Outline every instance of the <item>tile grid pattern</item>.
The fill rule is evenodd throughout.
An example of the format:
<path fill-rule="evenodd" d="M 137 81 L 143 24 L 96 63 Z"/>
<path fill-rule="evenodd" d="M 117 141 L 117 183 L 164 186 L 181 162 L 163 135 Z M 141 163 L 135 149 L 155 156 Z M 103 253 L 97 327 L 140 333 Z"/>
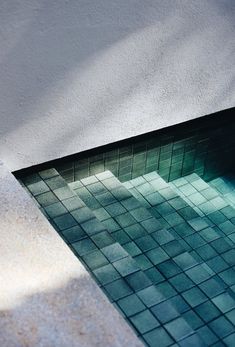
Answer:
<path fill-rule="evenodd" d="M 235 208 L 235 175 L 231 173 L 230 173 L 223 176 L 217 178 L 209 182 L 208 182 L 211 186 L 213 188 L 222 196 L 225 201 L 233 207 Z"/>
<path fill-rule="evenodd" d="M 224 125 L 224 119 L 215 120 L 215 118 L 207 121 L 205 116 L 205 124 L 194 124 L 193 130 L 190 126 L 181 128 L 173 127 L 169 129 L 158 131 L 147 138 L 144 136 L 132 141 L 127 145 L 120 144 L 118 148 L 101 151 L 95 155 L 91 155 L 86 158 L 77 158 L 72 161 L 60 163 L 55 167 L 68 183 L 109 170 L 122 182 L 135 178 L 139 176 L 156 170 L 166 181 L 170 181 L 188 174 L 195 172 L 207 180 L 216 177 L 224 172 L 227 167 L 231 167 L 231 157 L 234 153 L 235 143 L 234 137 L 235 123 L 230 121 Z M 220 158 L 223 158 L 222 166 Z"/>
<path fill-rule="evenodd" d="M 168 305 L 171 314 L 166 323 L 153 313 L 160 311 L 154 307 L 167 300 L 165 295 L 158 290 L 149 277 L 144 274 L 137 263 L 112 236 L 84 203 L 68 186 L 65 181 L 53 168 L 25 178 L 23 183 L 54 227 L 89 270 L 109 298 L 122 313 L 138 334 L 148 346 L 155 346 L 155 340 L 161 340 L 161 346 L 168 346 L 172 345 L 178 341 L 185 343 L 189 339 L 193 340 L 200 339 L 195 335 L 193 330 L 174 308 L 169 302 Z M 99 201 L 106 206 L 113 198 L 107 194 Z M 119 190 L 115 194 L 121 199 L 127 193 Z M 109 173 L 104 173 L 101 178 L 109 179 Z M 181 332 L 175 332 L 175 328 L 179 325 Z M 90 179 L 97 180 L 97 176 Z"/>
<path fill-rule="evenodd" d="M 208 267 L 200 264 L 188 254 L 185 250 L 167 231 L 162 229 L 157 221 L 148 214 L 145 209 L 141 208 L 139 204 L 124 191 L 117 179 L 109 177 L 109 180 L 103 180 L 103 182 L 91 181 L 88 179 L 81 180 L 80 184 L 85 186 L 76 189 L 78 194 L 94 212 L 100 220 L 107 225 L 112 223 L 124 223 L 121 230 L 109 228 L 117 238 L 118 242 L 122 243 L 123 247 L 127 247 L 127 251 L 131 251 L 133 256 L 137 259 L 147 259 L 147 269 L 145 261 L 143 268 L 149 276 L 154 276 L 160 284 L 156 287 L 163 289 L 168 296 L 168 300 L 161 307 L 165 307 L 166 312 L 168 302 L 172 302 L 181 301 L 182 316 L 191 324 L 193 329 L 199 328 L 199 332 L 203 339 L 207 339 L 208 333 L 211 337 L 210 341 L 218 341 L 218 339 L 206 324 L 194 310 L 197 305 L 204 304 L 201 306 L 216 310 L 213 296 L 222 295 L 230 298 L 230 294 L 224 293 L 224 288 Z M 122 189 L 125 201 L 115 199 L 103 207 L 99 206 L 99 201 L 102 201 L 102 196 L 113 192 L 113 188 L 116 191 Z M 152 234 L 146 235 L 145 229 L 139 230 L 137 222 L 146 225 L 146 221 L 157 226 L 157 230 L 153 229 Z M 158 185 L 165 189 L 167 184 L 157 175 Z M 163 254 L 167 254 L 167 257 L 162 257 L 155 262 L 154 258 L 159 251 Z M 216 290 L 212 293 L 205 290 L 208 285 L 211 287 L 216 284 Z M 171 260 L 167 252 L 174 252 L 176 257 Z M 222 319 L 222 313 L 218 309 L 216 318 Z M 185 267 L 182 270 L 178 264 L 182 259 Z M 153 179 L 154 174 L 146 176 Z M 135 182 L 140 184 L 140 179 L 136 179 Z M 147 188 L 145 183 L 145 195 Z M 78 183 L 70 184 L 76 186 Z M 235 303 L 232 297 L 231 301 Z M 194 300 L 197 295 L 198 299 Z M 199 280 L 197 276 L 201 277 Z"/>
<path fill-rule="evenodd" d="M 211 278 L 206 280 L 199 284 L 198 289 L 202 290 L 207 295 L 211 297 L 214 305 L 217 299 L 216 296 L 222 292 L 227 291 L 221 295 L 224 297 L 230 295 L 234 303 L 234 283 L 232 277 L 234 270 L 232 266 L 234 250 L 230 240 L 226 243 L 226 235 L 222 234 L 223 238 L 219 234 L 215 234 L 211 227 L 207 223 L 207 222 L 198 216 L 190 206 L 180 197 L 155 173 L 150 174 L 143 176 L 131 181 L 124 183 L 129 189 L 158 219 L 180 242 L 187 248 L 189 252 L 199 263 L 208 265 L 212 269 L 214 274 Z M 213 311 L 211 304 L 203 304 L 196 308 L 196 312 L 205 306 L 209 310 Z M 235 312 L 232 306 L 230 308 L 234 314 Z M 225 255 L 227 262 L 223 259 L 223 255 Z M 226 244 L 226 250 L 222 247 Z M 225 251 L 229 251 L 227 256 Z M 222 322 L 225 317 L 221 317 Z M 223 338 L 222 334 L 219 338 Z"/>

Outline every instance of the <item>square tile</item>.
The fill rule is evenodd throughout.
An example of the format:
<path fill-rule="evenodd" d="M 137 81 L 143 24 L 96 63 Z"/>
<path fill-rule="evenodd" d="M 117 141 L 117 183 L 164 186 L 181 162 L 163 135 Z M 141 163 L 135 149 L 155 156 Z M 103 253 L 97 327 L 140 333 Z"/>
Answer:
<path fill-rule="evenodd" d="M 152 267 L 152 268 L 145 270 L 145 274 L 149 277 L 153 284 L 157 284 L 165 280 L 165 279 L 161 273 L 155 268 L 157 267 Z"/>
<path fill-rule="evenodd" d="M 64 206 L 61 202 L 57 202 L 55 203 L 45 207 L 44 208 L 45 211 L 50 218 L 54 218 L 64 214 L 68 213 L 68 212 Z"/>
<path fill-rule="evenodd" d="M 136 292 L 140 290 L 150 286 L 152 284 L 150 279 L 141 271 L 137 271 L 129 275 L 125 278 L 126 281 L 132 289 Z"/>
<path fill-rule="evenodd" d="M 207 323 L 220 316 L 221 314 L 221 313 L 214 304 L 210 301 L 207 301 L 203 303 L 195 308 L 195 310 L 200 317 Z"/>
<path fill-rule="evenodd" d="M 98 249 L 97 248 L 95 244 L 88 238 L 87 238 L 80 241 L 76 242 L 72 244 L 72 248 L 77 252 L 79 256 L 82 256 L 89 253 L 94 251 Z"/>
<path fill-rule="evenodd" d="M 68 229 L 63 230 L 62 233 L 64 237 L 67 241 L 68 243 L 72 243 L 80 240 L 88 236 L 86 234 L 80 226 L 76 225 Z"/>
<path fill-rule="evenodd" d="M 234 328 L 232 324 L 223 316 L 222 316 L 209 323 L 210 328 L 211 328 L 216 335 L 220 337 L 218 338 L 223 338 L 227 335 L 233 332 L 234 330 Z"/>
<path fill-rule="evenodd" d="M 83 256 L 82 258 L 86 265 L 92 270 L 96 269 L 108 264 L 108 261 L 104 256 L 98 249 L 97 251 L 95 251 Z"/>
<path fill-rule="evenodd" d="M 140 249 L 144 252 L 145 252 L 154 248 L 157 248 L 158 246 L 158 245 L 155 241 L 151 236 L 152 235 L 148 235 L 144 236 L 135 240 L 135 242 Z"/>
<path fill-rule="evenodd" d="M 152 347 L 156 347 L 156 341 L 161 341 L 161 347 L 166 347 L 170 346 L 174 342 L 164 328 L 160 327 L 159 327 L 143 335 L 144 340 L 147 342 L 148 346 Z"/>
<path fill-rule="evenodd" d="M 135 314 L 145 310 L 145 306 L 135 293 L 124 298 L 119 300 L 117 303 L 127 317 L 131 316 Z"/>
<path fill-rule="evenodd" d="M 102 285 L 106 285 L 106 284 L 114 281 L 120 278 L 120 276 L 119 274 L 114 267 L 110 264 L 107 264 L 103 266 L 100 266 L 93 271 L 94 274 L 99 281 Z"/>
<path fill-rule="evenodd" d="M 171 259 L 168 260 L 159 264 L 158 265 L 158 270 L 168 279 L 178 274 L 182 271 L 178 265 Z"/>
<path fill-rule="evenodd" d="M 129 212 L 127 212 L 125 213 L 115 217 L 116 222 L 120 225 L 121 228 L 123 228 L 127 227 L 136 223 L 136 221 L 133 217 Z"/>
<path fill-rule="evenodd" d="M 91 238 L 97 246 L 97 247 L 102 248 L 110 245 L 114 243 L 116 243 L 115 242 L 111 235 L 106 231 L 102 231 L 92 236 Z"/>
<path fill-rule="evenodd" d="M 102 230 L 103 232 L 105 228 L 104 227 L 96 218 L 92 218 L 94 219 L 91 219 L 82 223 L 81 222 L 81 226 L 85 232 L 89 235 L 94 235 L 101 232 Z"/>
<path fill-rule="evenodd" d="M 94 218 L 95 217 L 94 215 L 89 208 L 85 207 L 78 209 L 71 212 L 71 215 L 75 218 L 78 223 L 82 223 L 89 220 Z"/>
<path fill-rule="evenodd" d="M 148 310 L 144 310 L 146 311 L 141 312 L 130 318 L 131 321 L 137 330 L 142 334 L 143 334 L 157 327 L 159 327 L 160 324 L 159 323 L 152 313 Z"/>
<path fill-rule="evenodd" d="M 174 259 L 174 261 L 183 269 L 181 270 L 185 270 L 189 269 L 197 264 L 197 262 L 189 253 L 185 252 L 181 254 L 176 256 Z"/>
<path fill-rule="evenodd" d="M 160 303 L 155 306 L 152 307 L 151 310 L 153 313 L 162 324 L 164 324 L 176 318 L 177 317 L 179 317 L 179 313 L 170 302 L 166 301 Z"/>
<path fill-rule="evenodd" d="M 120 259 L 124 258 L 128 256 L 128 254 L 118 243 L 114 243 L 114 244 L 107 246 L 101 249 L 102 253 L 107 257 L 109 261 L 114 262 Z"/>
<path fill-rule="evenodd" d="M 235 308 L 235 300 L 227 293 L 223 293 L 219 295 L 212 299 L 213 302 L 219 310 L 223 313 L 225 313 Z"/>
<path fill-rule="evenodd" d="M 199 305 L 204 302 L 207 301 L 207 298 L 203 292 L 197 287 L 193 287 L 182 294 L 183 297 L 190 306 L 194 308 L 194 307 Z"/>
<path fill-rule="evenodd" d="M 106 285 L 104 287 L 105 290 L 111 298 L 112 299 L 115 301 L 120 299 L 133 293 L 133 292 L 126 282 L 122 279 L 119 279 Z"/>
<path fill-rule="evenodd" d="M 160 264 L 162 262 L 168 259 L 169 259 L 169 257 L 165 251 L 161 248 L 160 247 L 149 251 L 146 254 L 147 256 L 154 265 Z"/>
<path fill-rule="evenodd" d="M 61 216 L 57 217 L 53 219 L 54 222 L 58 228 L 58 229 L 62 231 L 62 230 L 73 227 L 73 226 L 77 225 L 77 223 L 75 219 L 71 216 L 72 215 L 68 213 Z"/>
<path fill-rule="evenodd" d="M 134 272 L 138 271 L 140 269 L 138 265 L 130 256 L 126 257 L 117 261 L 113 262 L 113 265 L 116 269 L 123 277 L 129 275 Z"/>
<path fill-rule="evenodd" d="M 169 281 L 178 292 L 182 292 L 187 290 L 188 289 L 192 288 L 194 285 L 194 283 L 183 273 L 181 273 L 177 275 L 169 280 Z"/>
<path fill-rule="evenodd" d="M 148 287 L 137 292 L 138 297 L 140 298 L 147 307 L 150 307 L 155 305 L 159 303 L 165 299 L 164 295 L 159 291 L 158 291 L 156 287 L 152 285 L 153 286 Z"/>
<path fill-rule="evenodd" d="M 203 265 L 200 264 L 186 271 L 187 276 L 196 284 L 198 284 L 210 278 L 211 276 L 211 275 Z"/>
<path fill-rule="evenodd" d="M 142 252 L 139 248 L 135 243 L 136 242 L 129 242 L 122 245 L 122 246 L 125 250 L 130 256 L 134 257 L 138 255 L 142 254 Z"/>
<path fill-rule="evenodd" d="M 140 255 L 134 257 L 135 260 L 143 271 L 148 269 L 152 267 L 153 265 L 150 261 L 144 254 L 140 254 Z"/>
<path fill-rule="evenodd" d="M 166 324 L 165 327 L 170 334 L 170 335 L 174 337 L 176 341 L 180 341 L 179 340 L 184 338 L 189 335 L 193 332 L 193 330 L 187 322 L 181 317 L 180 317 L 178 318 L 177 318 L 171 322 Z"/>

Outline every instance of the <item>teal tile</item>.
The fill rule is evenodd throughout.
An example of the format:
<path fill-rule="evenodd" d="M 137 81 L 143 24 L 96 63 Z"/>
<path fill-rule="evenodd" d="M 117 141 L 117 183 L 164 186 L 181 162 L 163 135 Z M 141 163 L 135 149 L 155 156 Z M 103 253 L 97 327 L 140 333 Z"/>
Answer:
<path fill-rule="evenodd" d="M 110 216 L 115 217 L 122 214 L 126 213 L 126 209 L 123 207 L 121 203 L 117 202 L 115 203 L 114 203 L 105 207 L 105 208 L 109 214 Z"/>
<path fill-rule="evenodd" d="M 199 285 L 200 289 L 210 298 L 211 298 L 217 295 L 222 293 L 224 291 L 223 287 L 219 281 L 214 278 L 211 278 L 207 280 Z"/>
<path fill-rule="evenodd" d="M 196 232 L 195 231 L 188 223 L 184 222 L 185 223 L 182 223 L 174 227 L 174 229 L 181 238 L 183 238 L 187 236 L 191 235 Z"/>
<path fill-rule="evenodd" d="M 204 325 L 204 323 L 202 319 L 192 310 L 190 310 L 182 315 L 182 316 L 186 322 L 190 325 L 193 330 L 195 330 Z"/>
<path fill-rule="evenodd" d="M 181 273 L 177 275 L 169 280 L 169 281 L 178 292 L 182 292 L 187 290 L 188 289 L 192 288 L 194 285 L 194 283 L 183 273 Z"/>
<path fill-rule="evenodd" d="M 84 207 L 84 203 L 76 196 L 74 197 L 72 197 L 65 200 L 63 200 L 63 205 L 70 211 L 72 211 L 78 209 L 82 207 Z"/>
<path fill-rule="evenodd" d="M 45 180 L 46 179 L 51 178 L 57 176 L 58 176 L 58 172 L 53 168 L 49 169 L 47 169 L 39 172 L 39 174 L 41 177 L 41 178 Z"/>
<path fill-rule="evenodd" d="M 198 284 L 210 278 L 211 276 L 211 275 L 203 265 L 200 264 L 186 271 L 187 276 L 196 284 Z"/>
<path fill-rule="evenodd" d="M 192 208 L 188 206 L 189 207 L 185 207 L 179 210 L 178 211 L 178 212 L 181 216 L 182 217 L 186 220 L 189 221 L 193 219 L 198 217 L 198 215 Z"/>
<path fill-rule="evenodd" d="M 123 228 L 127 227 L 136 223 L 136 221 L 133 217 L 129 212 L 127 212 L 123 214 L 115 217 L 116 222 L 120 225 L 121 228 Z"/>
<path fill-rule="evenodd" d="M 71 212 L 71 215 L 75 218 L 78 223 L 82 223 L 89 220 L 94 218 L 95 217 L 94 215 L 89 208 L 85 207 L 78 209 Z"/>
<path fill-rule="evenodd" d="M 152 307 L 151 310 L 153 313 L 162 324 L 164 324 L 178 317 L 179 317 L 179 312 L 174 308 L 172 304 L 167 301 L 163 301 L 165 302 L 160 303 L 155 306 Z"/>
<path fill-rule="evenodd" d="M 116 269 L 121 275 L 121 276 L 125 276 L 129 275 L 134 272 L 138 271 L 140 269 L 137 263 L 130 257 L 126 257 L 126 258 L 121 259 L 113 263 L 113 265 Z"/>
<path fill-rule="evenodd" d="M 25 177 L 23 177 L 21 178 L 23 182 L 26 186 L 42 181 L 42 180 L 38 173 L 35 173 L 28 175 Z"/>
<path fill-rule="evenodd" d="M 155 193 L 152 193 L 146 196 L 145 197 L 148 202 L 151 206 L 160 206 L 158 205 L 162 203 L 166 201 L 165 200 L 158 192 L 153 192 Z"/>
<path fill-rule="evenodd" d="M 158 270 L 168 279 L 178 274 L 182 271 L 179 266 L 175 263 L 174 262 L 174 261 L 170 259 L 166 261 L 159 264 L 158 265 Z"/>
<path fill-rule="evenodd" d="M 206 347 L 206 345 L 201 339 L 198 335 L 199 334 L 195 334 L 197 333 L 193 334 L 180 341 L 179 344 L 180 347 Z M 174 347 L 176 347 L 175 345 Z"/>
<path fill-rule="evenodd" d="M 97 247 L 102 248 L 110 245 L 114 243 L 115 243 L 114 239 L 111 237 L 107 231 L 102 231 L 92 236 L 91 238 L 97 246 Z"/>
<path fill-rule="evenodd" d="M 175 213 L 172 213 L 168 215 L 164 216 L 164 217 L 169 224 L 170 225 L 173 227 L 179 224 L 184 222 L 184 220 L 177 212 L 173 212 Z"/>
<path fill-rule="evenodd" d="M 224 216 L 224 214 L 219 211 L 215 211 L 215 212 L 208 214 L 207 217 L 216 225 L 223 223 L 228 219 Z"/>
<path fill-rule="evenodd" d="M 163 216 L 163 217 L 167 215 L 175 212 L 174 208 L 167 202 L 162 202 L 164 203 L 159 204 L 156 209 L 157 209 L 158 213 L 162 216 Z"/>
<path fill-rule="evenodd" d="M 152 267 L 152 268 L 145 270 L 145 274 L 149 277 L 153 284 L 157 284 L 165 280 L 165 279 L 161 273 L 155 268 L 157 267 Z"/>
<path fill-rule="evenodd" d="M 57 197 L 53 194 L 53 192 L 49 191 L 51 192 L 46 192 L 42 194 L 38 195 L 35 197 L 37 201 L 42 207 L 47 207 L 45 206 L 51 205 L 58 202 L 59 201 Z"/>
<path fill-rule="evenodd" d="M 229 312 L 225 314 L 227 315 L 225 315 L 228 320 L 235 326 L 235 309 L 234 309 Z"/>
<path fill-rule="evenodd" d="M 233 223 L 232 223 L 228 220 L 224 222 L 218 225 L 218 226 L 222 231 L 225 235 L 229 235 L 235 232 L 235 227 Z"/>
<path fill-rule="evenodd" d="M 64 200 L 75 196 L 75 194 L 69 187 L 65 186 L 57 189 L 56 189 L 53 191 L 56 196 L 61 200 Z"/>
<path fill-rule="evenodd" d="M 81 226 L 88 235 L 94 235 L 101 232 L 102 231 L 104 231 L 104 227 L 103 226 L 97 219 L 93 218 L 94 219 L 91 219 L 82 223 L 81 222 Z"/>
<path fill-rule="evenodd" d="M 159 248 L 154 248 L 156 249 L 151 250 L 146 253 L 147 256 L 154 265 L 160 264 L 162 262 L 168 259 L 169 259 L 169 257 L 165 251 L 163 249 Z"/>
<path fill-rule="evenodd" d="M 179 197 L 175 197 L 175 198 L 169 201 L 169 204 L 176 210 L 182 209 L 183 208 L 187 206 L 187 204 L 183 199 Z"/>
<path fill-rule="evenodd" d="M 182 270 L 186 270 L 196 265 L 197 263 L 197 262 L 191 255 L 186 252 L 176 256 L 174 259 L 174 260 L 178 266 L 179 265 L 182 269 Z"/>
<path fill-rule="evenodd" d="M 46 184 L 42 181 L 38 181 L 38 182 L 28 185 L 27 187 L 34 197 L 35 196 L 36 196 L 43 193 L 47 192 L 51 191 L 50 190 Z"/>
<path fill-rule="evenodd" d="M 170 335 L 174 337 L 176 341 L 180 341 L 179 340 L 184 338 L 189 335 L 193 332 L 193 330 L 190 326 L 183 318 L 179 317 L 166 324 L 165 327 L 170 334 Z"/>
<path fill-rule="evenodd" d="M 223 293 L 219 295 L 212 299 L 213 302 L 219 310 L 223 313 L 225 313 L 235 308 L 235 300 L 227 293 Z"/>
<path fill-rule="evenodd" d="M 200 247 L 196 250 L 200 257 L 205 261 L 206 261 L 217 256 L 217 254 L 215 250 L 208 244 L 205 245 Z"/>
<path fill-rule="evenodd" d="M 122 201 L 121 202 L 121 203 L 128 211 L 141 207 L 141 204 L 133 197 L 131 197 Z"/>
<path fill-rule="evenodd" d="M 169 301 L 176 309 L 180 314 L 182 314 L 190 309 L 190 307 L 187 303 L 182 296 L 178 295 L 174 296 L 169 299 Z"/>
<path fill-rule="evenodd" d="M 111 218 L 106 220 L 105 220 L 102 222 L 105 227 L 108 231 L 112 233 L 113 232 L 118 231 L 116 230 L 120 230 L 120 226 L 112 219 Z"/>
<path fill-rule="evenodd" d="M 122 245 L 127 243 L 130 242 L 131 242 L 131 240 L 127 233 L 123 230 L 120 230 L 116 231 L 112 233 L 112 237 L 119 243 Z"/>
<path fill-rule="evenodd" d="M 131 316 L 135 314 L 145 310 L 145 306 L 135 293 L 124 298 L 119 300 L 117 303 L 127 317 Z"/>
<path fill-rule="evenodd" d="M 168 186 L 164 188 L 159 191 L 162 197 L 167 200 L 170 200 L 178 196 L 177 195 L 169 186 Z M 152 185 L 152 182 L 151 183 Z"/>
<path fill-rule="evenodd" d="M 218 337 L 219 335 L 219 338 L 223 338 L 227 335 L 233 332 L 234 330 L 234 328 L 232 324 L 223 316 L 222 316 L 209 323 L 209 326 Z"/>
<path fill-rule="evenodd" d="M 150 307 L 155 305 L 161 302 L 166 298 L 164 296 L 154 285 L 150 286 L 137 292 L 138 297 L 140 298 L 147 307 Z"/>
<path fill-rule="evenodd" d="M 141 237 L 145 235 L 147 235 L 147 233 L 143 227 L 139 224 L 136 224 L 136 223 L 132 225 L 125 228 L 124 229 L 124 230 L 129 236 L 132 240 L 134 240 Z"/>
<path fill-rule="evenodd" d="M 185 238 L 185 241 L 194 249 L 195 249 L 206 244 L 206 243 L 205 239 L 201 237 L 198 233 L 196 233 L 194 234 L 189 236 Z"/>
<path fill-rule="evenodd" d="M 235 249 L 232 249 L 222 254 L 223 259 L 231 266 L 234 266 L 235 264 Z"/>
<path fill-rule="evenodd" d="M 196 313 L 207 323 L 220 316 L 221 314 L 221 313 L 214 304 L 211 301 L 207 301 L 203 303 L 195 308 Z"/>
<path fill-rule="evenodd" d="M 207 261 L 207 265 L 216 273 L 217 273 L 221 272 L 229 267 L 227 263 L 219 256 L 217 256 Z"/>
<path fill-rule="evenodd" d="M 205 229 L 204 229 L 199 232 L 200 236 L 207 242 L 210 242 L 216 239 L 220 238 L 220 236 L 213 228 L 209 227 Z"/>
<path fill-rule="evenodd" d="M 223 341 L 227 347 L 232 347 L 234 346 L 235 336 L 235 332 L 230 335 L 224 338 Z"/>
<path fill-rule="evenodd" d="M 138 255 L 142 254 L 142 252 L 134 242 L 129 242 L 121 246 L 125 249 L 125 250 L 130 256 L 134 257 Z"/>
<path fill-rule="evenodd" d="M 183 297 L 190 306 L 194 308 L 194 307 L 199 305 L 208 300 L 207 299 L 207 298 L 203 292 L 197 287 L 193 287 L 182 294 Z"/>
<path fill-rule="evenodd" d="M 90 193 L 96 196 L 96 195 L 101 194 L 106 192 L 106 189 L 103 184 L 99 182 L 94 182 L 96 183 L 93 183 L 89 185 L 87 185 L 87 189 L 91 192 Z"/>
<path fill-rule="evenodd" d="M 152 216 L 145 208 L 141 207 L 139 207 L 139 208 L 131 210 L 130 212 L 131 214 L 137 222 L 139 222 L 143 221 L 152 217 Z"/>
<path fill-rule="evenodd" d="M 94 210 L 93 211 L 93 212 L 97 219 L 99 219 L 101 222 L 110 218 L 111 217 L 109 213 L 102 207 Z"/>
<path fill-rule="evenodd" d="M 116 270 L 111 264 L 107 264 L 102 256 L 102 254 L 101 253 L 101 257 L 99 253 L 98 262 L 95 261 L 95 259 L 90 261 L 91 264 L 95 263 L 95 268 L 96 268 L 93 272 L 96 277 L 101 284 L 104 285 L 105 285 L 116 280 L 120 278 L 120 276 L 118 272 Z M 89 256 L 92 256 L 93 254 L 94 253 L 90 253 Z M 103 259 L 103 266 L 101 266 L 102 261 Z"/>
<path fill-rule="evenodd" d="M 73 227 L 73 226 L 77 225 L 77 223 L 75 219 L 68 213 L 61 216 L 57 217 L 53 219 L 54 222 L 58 228 L 58 229 L 62 231 L 62 230 Z"/>
<path fill-rule="evenodd" d="M 171 345 L 172 345 L 173 341 L 171 337 L 169 335 L 164 328 L 160 327 L 159 327 L 143 335 L 144 340 L 147 342 L 148 346 L 152 347 L 156 347 L 156 341 L 161 341 L 161 346 L 163 347 L 167 347 Z"/>
<path fill-rule="evenodd" d="M 68 243 L 72 243 L 80 240 L 88 236 L 86 234 L 80 226 L 76 225 L 72 227 L 68 229 L 66 229 L 61 232 L 64 237 Z"/>
<path fill-rule="evenodd" d="M 116 202 L 116 199 L 115 198 L 111 193 L 107 192 L 106 193 L 100 194 L 96 196 L 96 197 L 100 204 L 104 207 L 111 204 Z"/>
<path fill-rule="evenodd" d="M 145 252 L 154 248 L 158 247 L 158 245 L 155 241 L 151 236 L 152 235 L 147 235 L 145 236 L 144 236 L 135 240 L 135 242 L 140 249 L 144 252 Z"/>
<path fill-rule="evenodd" d="M 175 240 L 171 241 L 166 244 L 163 244 L 162 247 L 170 257 L 175 257 L 185 252 L 185 248 L 183 247 L 179 241 Z"/>
<path fill-rule="evenodd" d="M 130 288 L 126 282 L 122 279 L 119 279 L 115 281 L 104 286 L 104 288 L 108 295 L 115 301 L 120 299 L 133 293 L 132 289 Z"/>
<path fill-rule="evenodd" d="M 152 267 L 153 265 L 150 261 L 144 254 L 141 254 L 133 258 L 135 259 L 135 260 L 138 264 L 142 270 L 146 270 Z"/>
<path fill-rule="evenodd" d="M 218 338 L 208 326 L 204 326 L 197 330 L 197 332 L 202 339 L 206 344 L 207 345 L 212 345 L 219 340 L 218 339 Z"/>
<path fill-rule="evenodd" d="M 66 209 L 61 202 L 57 202 L 55 203 L 50 205 L 44 208 L 45 211 L 50 218 L 54 218 L 67 213 L 67 211 Z"/>
<path fill-rule="evenodd" d="M 208 227 L 208 225 L 202 218 L 198 217 L 199 218 L 194 218 L 194 219 L 189 221 L 189 223 L 195 231 L 199 231 L 203 229 Z"/>
<path fill-rule="evenodd" d="M 129 275 L 125 278 L 130 287 L 136 292 L 144 288 L 148 287 L 152 284 L 150 279 L 141 271 L 137 271 Z"/>
<path fill-rule="evenodd" d="M 142 334 L 143 334 L 157 327 L 159 327 L 160 324 L 159 323 L 157 320 L 149 310 L 144 310 L 146 311 L 141 312 L 130 318 L 131 321 L 137 330 Z"/>
<path fill-rule="evenodd" d="M 176 290 L 173 287 L 169 282 L 165 281 L 163 282 L 162 282 L 156 285 L 157 290 L 166 298 L 164 299 L 168 299 L 171 298 L 177 294 Z"/>
<path fill-rule="evenodd" d="M 121 186 L 120 187 L 112 190 L 112 193 L 115 198 L 120 201 L 127 199 L 132 197 L 131 193 L 125 188 Z"/>
<path fill-rule="evenodd" d="M 235 283 L 235 270 L 231 268 L 225 270 L 220 273 L 219 274 L 218 276 L 229 286 L 234 285 Z"/>
<path fill-rule="evenodd" d="M 72 248 L 77 252 L 79 256 L 82 256 L 91 252 L 97 250 L 97 248 L 93 242 L 88 238 L 80 241 L 76 242 L 72 244 Z"/>
<path fill-rule="evenodd" d="M 147 220 L 141 222 L 141 224 L 148 233 L 152 233 L 158 230 L 162 229 L 162 225 L 154 218 L 151 218 Z"/>
<path fill-rule="evenodd" d="M 92 270 L 102 267 L 108 264 L 108 261 L 104 256 L 98 249 L 97 251 L 95 251 L 83 256 L 82 258 L 86 265 Z"/>
<path fill-rule="evenodd" d="M 128 256 L 128 254 L 118 243 L 114 243 L 114 244 L 107 246 L 101 249 L 101 250 L 106 257 L 107 257 L 109 261 L 114 262 L 120 259 L 124 258 Z"/>
<path fill-rule="evenodd" d="M 220 254 L 221 253 L 223 253 L 231 249 L 230 245 L 222 238 L 219 239 L 214 240 L 216 241 L 211 242 L 212 247 Z"/>

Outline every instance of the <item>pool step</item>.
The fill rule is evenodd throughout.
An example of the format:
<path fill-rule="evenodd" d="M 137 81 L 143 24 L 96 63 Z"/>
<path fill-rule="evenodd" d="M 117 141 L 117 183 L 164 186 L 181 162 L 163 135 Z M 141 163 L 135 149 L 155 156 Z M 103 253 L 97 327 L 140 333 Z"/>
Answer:
<path fill-rule="evenodd" d="M 202 340 L 189 323 L 187 319 L 172 301 L 178 301 L 176 292 L 172 287 L 173 295 L 169 288 L 160 283 L 156 285 L 152 278 L 160 278 L 160 273 L 152 271 L 152 275 L 147 276 L 141 268 L 138 260 L 126 249 L 113 237 L 115 230 L 107 232 L 107 227 L 111 226 L 109 219 L 107 226 L 97 218 L 103 219 L 105 215 L 105 207 L 111 214 L 115 213 L 113 208 L 107 208 L 116 200 L 128 205 L 133 201 L 128 199 L 132 198 L 130 193 L 124 188 L 114 186 L 118 183 L 108 173 L 84 180 L 82 188 L 85 189 L 84 183 L 96 197 L 101 207 L 92 211 L 87 205 L 97 206 L 94 199 L 84 202 L 78 195 L 82 183 L 78 182 L 74 183 L 72 189 L 55 169 L 40 172 L 39 174 L 28 176 L 23 183 L 48 219 L 78 258 L 82 261 L 111 301 L 119 310 L 127 321 L 146 344 L 151 347 L 159 340 L 159 347 L 182 343 L 187 344 L 191 341 L 196 341 L 203 346 Z M 163 259 L 168 253 L 155 253 L 155 259 Z M 121 223 L 123 227 L 131 221 L 126 214 Z M 112 193 L 104 192 L 102 186 L 111 189 Z M 185 308 L 187 304 L 181 300 L 181 306 Z M 136 218 L 136 213 L 131 217 Z M 171 300 L 174 293 L 175 299 Z M 151 269 L 155 270 L 152 264 Z"/>
<path fill-rule="evenodd" d="M 205 328 L 211 336 L 211 340 L 217 341 L 218 337 L 211 326 L 207 326 L 206 310 L 202 313 L 205 307 L 216 309 L 215 301 L 227 297 L 234 303 L 234 293 L 227 291 L 228 285 L 200 258 L 196 259 L 192 240 L 185 250 L 186 243 L 182 233 L 197 234 L 197 231 L 186 220 L 193 221 L 198 229 L 198 214 L 179 197 L 166 182 L 161 179 L 156 173 L 147 175 L 126 183 L 122 184 L 108 171 L 70 184 L 85 203 L 89 206 L 104 225 L 106 225 L 108 230 L 116 239 L 140 264 L 148 277 L 155 280 L 156 287 L 168 297 L 168 301 L 175 305 L 191 327 L 196 330 L 205 342 Z M 178 212 L 171 212 L 175 214 L 169 219 L 162 209 L 159 214 L 156 201 L 158 196 L 164 197 L 166 201 L 177 198 L 173 205 L 178 207 Z M 139 202 L 133 195 L 133 181 L 137 187 Z M 170 222 L 168 231 L 161 225 L 164 218 Z M 179 233 L 182 244 L 173 236 Z M 223 316 L 222 312 L 218 311 L 218 319 L 221 320 Z M 188 247 L 192 253 L 187 252 Z M 151 214 L 156 213 L 156 217 Z M 180 219 L 175 218 L 179 215 Z M 157 191 L 159 196 L 155 195 Z"/>
<path fill-rule="evenodd" d="M 216 190 L 223 198 L 224 200 L 234 208 L 235 208 L 235 175 L 231 173 L 230 173 L 217 178 L 212 180 L 213 181 L 208 182 L 210 186 Z"/>

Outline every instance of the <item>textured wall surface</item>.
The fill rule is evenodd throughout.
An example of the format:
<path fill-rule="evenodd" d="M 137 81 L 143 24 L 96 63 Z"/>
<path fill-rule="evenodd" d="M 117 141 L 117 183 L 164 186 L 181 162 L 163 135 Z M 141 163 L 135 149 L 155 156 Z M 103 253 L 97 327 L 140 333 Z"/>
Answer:
<path fill-rule="evenodd" d="M 102 0 L 98 1 L 68 0 L 51 1 L 35 0 L 2 0 L 1 4 L 0 17 L 0 67 L 1 71 L 0 84 L 0 157 L 12 171 L 139 134 L 234 106 L 234 51 L 235 45 L 234 0 L 192 0 L 188 1 L 176 0 L 146 0 Z"/>
<path fill-rule="evenodd" d="M 82 346 L 87 347 L 97 346 L 101 347 L 106 346 L 120 347 L 124 346 L 141 347 L 142 343 L 137 338 L 123 319 L 112 306 L 84 268 L 46 220 L 37 207 L 13 176 L 0 163 L 0 213 L 1 219 L 0 232 L 1 236 L 0 253 L 0 347 L 43 347 L 47 346 L 70 347 Z"/>

